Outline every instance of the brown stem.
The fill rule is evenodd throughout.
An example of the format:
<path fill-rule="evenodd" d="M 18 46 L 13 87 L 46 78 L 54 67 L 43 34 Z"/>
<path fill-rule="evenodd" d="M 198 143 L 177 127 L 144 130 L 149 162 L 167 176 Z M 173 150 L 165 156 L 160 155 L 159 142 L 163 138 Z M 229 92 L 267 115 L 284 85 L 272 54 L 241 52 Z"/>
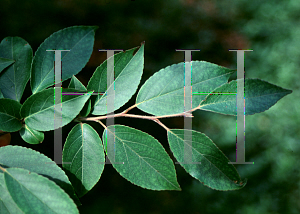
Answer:
<path fill-rule="evenodd" d="M 136 107 L 138 105 L 136 104 L 127 109 L 121 113 L 116 114 L 108 115 L 103 116 L 86 118 L 80 117 L 77 118 L 78 121 L 94 121 L 100 123 L 104 128 L 108 128 L 99 120 L 104 119 L 116 117 L 129 117 L 136 118 L 153 120 L 154 121 L 160 125 L 168 131 L 171 130 L 165 126 L 160 120 L 159 122 L 159 118 L 165 118 L 183 116 L 188 117 L 192 117 L 194 116 L 190 113 L 200 108 L 198 106 L 195 108 L 185 112 L 176 114 L 160 116 L 151 116 L 141 115 L 127 114 L 128 111 Z"/>
<path fill-rule="evenodd" d="M 169 131 L 171 130 L 167 127 L 160 121 L 159 120 L 157 117 L 155 120 L 154 118 L 154 121 L 164 128 L 165 129 L 167 130 L 165 131 Z"/>

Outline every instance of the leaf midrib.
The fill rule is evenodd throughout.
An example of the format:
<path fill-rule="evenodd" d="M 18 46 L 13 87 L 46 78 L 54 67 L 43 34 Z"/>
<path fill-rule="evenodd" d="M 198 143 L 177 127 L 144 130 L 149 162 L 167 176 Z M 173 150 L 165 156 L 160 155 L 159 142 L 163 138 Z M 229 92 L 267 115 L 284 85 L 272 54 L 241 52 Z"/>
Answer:
<path fill-rule="evenodd" d="M 44 82 L 45 82 L 46 77 L 48 76 L 51 71 L 52 73 L 53 68 L 54 70 L 54 65 L 46 74 L 47 75 L 44 75 L 43 79 L 41 74 L 41 77 L 40 82 L 36 88 L 36 89 L 33 93 L 34 95 L 37 91 L 38 93 L 38 90 L 42 84 Z M 68 54 L 79 42 L 89 34 L 90 34 L 91 31 L 94 31 L 94 29 L 93 29 L 89 31 L 83 36 L 85 37 L 83 37 L 73 46 L 72 47 L 68 52 L 67 54 L 63 55 L 65 56 L 61 58 L 61 62 L 62 62 L 64 57 L 68 55 Z M 46 55 L 44 55 L 42 63 L 43 65 L 45 60 L 44 59 Z M 49 38 L 50 40 L 50 37 Z"/>
<path fill-rule="evenodd" d="M 245 97 L 245 99 L 237 99 L 240 100 L 245 100 L 245 103 L 247 99 L 258 98 L 266 96 L 274 95 L 278 94 L 287 93 L 289 92 L 277 92 L 279 93 L 266 94 L 261 96 L 257 96 Z M 207 104 L 201 105 L 198 107 L 200 108 L 204 106 L 213 105 L 219 103 L 229 102 L 233 102 L 237 100 L 236 99 L 234 100 L 229 100 L 231 101 L 225 100 L 221 102 L 212 102 Z"/>
<path fill-rule="evenodd" d="M 49 109 L 54 107 L 56 105 L 51 105 L 51 106 L 40 111 L 38 111 L 34 113 L 29 115 L 30 116 L 25 117 L 25 119 L 27 119 L 35 115 L 36 114 L 38 114 L 47 110 L 49 110 Z M 69 102 L 74 101 L 76 99 L 82 98 L 80 97 L 85 95 L 80 95 L 78 96 L 77 94 L 77 96 L 73 98 L 66 101 L 60 103 L 63 104 L 63 103 L 65 104 Z M 47 98 L 48 99 L 50 96 Z M 43 106 L 45 103 L 44 101 L 44 103 Z M 88 95 L 90 95 L 89 93 Z"/>
<path fill-rule="evenodd" d="M 175 185 L 164 176 L 149 163 L 142 157 L 137 153 L 128 145 L 123 142 L 123 140 L 114 134 L 115 137 L 117 138 L 122 142 L 124 150 L 125 151 L 128 163 L 130 163 L 128 157 L 126 150 L 124 146 L 125 145 L 138 156 L 139 159 L 141 159 L 147 164 L 158 174 L 162 177 L 173 186 L 177 189 L 179 188 Z M 129 132 L 122 132 L 125 133 L 131 133 Z M 113 134 L 109 129 L 106 130 L 108 130 Z M 129 140 L 124 140 L 127 141 Z M 130 164 L 129 165 L 130 167 Z"/>
<path fill-rule="evenodd" d="M 135 59 L 142 46 L 140 46 L 139 48 L 135 48 L 138 49 L 138 50 L 134 56 L 132 56 L 132 58 L 130 60 L 122 70 L 117 77 L 101 96 L 95 103 L 94 106 L 96 106 L 104 97 L 105 99 L 105 95 L 106 95 L 108 90 L 116 83 L 120 76 L 122 76 L 122 74 L 126 69 L 131 62 L 132 64 L 133 59 Z M 120 58 L 118 61 L 119 61 L 122 59 Z M 115 69 L 115 64 L 114 67 Z M 100 82 L 99 85 L 100 87 Z"/>
<path fill-rule="evenodd" d="M 198 82 L 192 85 L 194 85 L 201 84 L 207 81 L 212 80 L 216 78 L 218 78 L 226 75 L 230 73 L 231 73 L 233 72 L 229 72 L 218 76 L 216 76 L 212 78 L 204 80 L 205 81 Z M 147 100 L 145 100 L 141 102 L 136 104 L 137 105 L 139 105 L 145 102 L 147 102 L 154 99 L 158 98 L 162 91 L 161 90 L 160 94 Z M 184 89 L 184 87 L 177 89 L 164 94 L 159 97 L 161 97 L 165 96 L 174 92 Z"/>
<path fill-rule="evenodd" d="M 178 136 L 173 132 L 170 130 L 170 132 L 178 138 L 182 140 L 180 141 L 184 141 L 182 142 L 190 147 L 192 147 L 193 151 L 194 150 L 204 158 L 219 171 L 229 180 L 232 181 L 229 177 L 214 164 L 209 160 L 205 157 L 204 157 L 202 153 L 198 152 L 195 148 L 186 143 L 183 139 Z M 194 140 L 193 142 L 195 142 Z M 196 143 L 198 143 L 197 141 Z"/>

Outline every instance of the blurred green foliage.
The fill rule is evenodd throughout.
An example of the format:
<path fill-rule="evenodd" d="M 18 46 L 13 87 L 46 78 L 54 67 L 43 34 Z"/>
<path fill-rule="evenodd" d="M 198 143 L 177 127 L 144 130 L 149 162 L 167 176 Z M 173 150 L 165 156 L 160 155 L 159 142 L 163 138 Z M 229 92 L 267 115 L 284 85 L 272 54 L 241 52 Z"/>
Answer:
<path fill-rule="evenodd" d="M 241 191 L 223 192 L 211 190 L 187 174 L 180 166 L 176 165 L 179 183 L 184 191 L 178 192 L 166 191 L 160 192 L 146 190 L 133 185 L 121 177 L 110 165 L 106 166 L 100 181 L 95 188 L 81 199 L 83 205 L 79 208 L 81 213 L 105 213 L 122 214 L 147 213 L 151 214 L 184 213 L 198 214 L 202 213 L 271 214 L 279 213 L 290 214 L 300 213 L 299 197 L 300 181 L 299 171 L 300 133 L 299 87 L 300 45 L 300 0 L 275 0 L 265 1 L 229 0 L 225 1 L 209 0 L 168 0 L 164 1 L 152 0 L 136 1 L 122 0 L 109 1 L 104 0 L 78 1 L 62 0 L 26 1 L 2 0 L 0 4 L 1 27 L 1 40 L 7 36 L 20 36 L 30 43 L 34 51 L 52 33 L 63 28 L 75 25 L 98 25 L 93 55 L 88 64 L 77 76 L 86 85 L 94 70 L 107 57 L 97 49 L 130 49 L 145 41 L 145 68 L 141 85 L 155 72 L 171 64 L 184 61 L 183 52 L 176 52 L 175 49 L 198 49 L 202 51 L 193 53 L 193 60 L 204 60 L 234 69 L 236 69 L 236 53 L 227 51 L 231 49 L 250 49 L 254 51 L 245 53 L 245 78 L 258 78 L 294 91 L 265 112 L 246 117 L 246 161 L 254 162 L 254 165 L 237 165 L 238 170 L 243 178 L 248 177 L 248 183 Z M 235 117 L 200 111 L 194 114 L 193 129 L 207 134 L 231 160 L 235 161 Z M 166 131 L 151 121 L 123 118 L 116 118 L 115 123 L 120 123 L 145 131 L 158 139 L 169 153 Z M 26 145 L 17 134 L 12 135 L 12 143 L 33 148 L 53 158 L 53 132 L 46 132 L 45 138 L 49 139 L 41 145 Z M 172 118 L 162 120 L 169 128 L 183 128 L 183 118 Z M 122 111 L 134 103 L 135 97 L 119 111 Z M 65 139 L 72 126 L 63 128 Z M 135 108 L 131 113 L 145 114 Z M 92 123 L 102 135 L 102 128 Z M 24 98 L 31 94 L 28 86 Z"/>

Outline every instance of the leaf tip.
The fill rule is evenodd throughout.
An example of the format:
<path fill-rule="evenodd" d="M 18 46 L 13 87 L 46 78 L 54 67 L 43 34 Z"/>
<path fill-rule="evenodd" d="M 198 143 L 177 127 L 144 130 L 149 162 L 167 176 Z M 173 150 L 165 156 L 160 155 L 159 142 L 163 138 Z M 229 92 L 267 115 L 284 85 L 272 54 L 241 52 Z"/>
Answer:
<path fill-rule="evenodd" d="M 246 177 L 245 179 L 240 181 L 237 185 L 242 188 L 247 184 L 247 180 L 248 180 Z M 236 184 L 236 181 L 235 182 Z"/>
<path fill-rule="evenodd" d="M 95 31 L 100 27 L 98 26 L 94 25 L 96 26 L 91 26 L 94 30 Z"/>

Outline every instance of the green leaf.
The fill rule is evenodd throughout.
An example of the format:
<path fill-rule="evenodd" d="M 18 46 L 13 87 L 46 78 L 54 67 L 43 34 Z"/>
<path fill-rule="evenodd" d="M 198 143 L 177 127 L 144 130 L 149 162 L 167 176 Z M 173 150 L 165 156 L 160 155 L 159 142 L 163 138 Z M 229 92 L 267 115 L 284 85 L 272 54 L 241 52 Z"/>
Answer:
<path fill-rule="evenodd" d="M 138 51 L 134 54 L 138 47 L 119 53 L 114 55 L 114 64 L 115 80 L 112 85 L 107 86 L 107 60 L 104 61 L 96 70 L 90 80 L 87 87 L 88 90 L 93 90 L 96 92 L 103 93 L 103 95 L 96 95 L 92 97 L 92 105 L 93 107 L 92 114 L 97 115 L 102 115 L 107 114 L 113 111 L 108 112 L 107 107 L 107 96 L 108 90 L 114 90 L 115 95 L 114 104 L 114 111 L 118 109 L 128 102 L 128 101 L 135 93 L 140 82 L 143 71 L 144 63 L 144 44 L 143 42 Z"/>
<path fill-rule="evenodd" d="M 0 74 L 1 72 L 2 71 L 9 66 L 15 62 L 15 60 L 11 59 L 4 58 L 0 57 Z M 3 51 L 1 50 L 0 50 L 1 53 Z"/>
<path fill-rule="evenodd" d="M 29 127 L 29 126 L 25 124 L 24 127 L 22 127 L 20 131 L 19 130 L 20 135 L 24 141 L 30 144 L 38 144 L 43 142 L 44 138 L 44 133 L 33 129 Z"/>
<path fill-rule="evenodd" d="M 132 183 L 144 188 L 154 190 L 181 190 L 179 185 L 177 182 L 176 174 L 174 164 L 161 144 L 154 138 L 148 134 L 139 130 L 121 125 L 108 126 L 103 133 L 103 142 L 107 142 L 107 134 L 113 134 L 115 137 L 115 162 L 108 152 L 108 157 L 119 174 Z M 120 164 L 122 162 L 125 164 Z"/>
<path fill-rule="evenodd" d="M 22 105 L 18 102 L 14 100 L 6 98 L 1 98 L 0 101 L 0 130 L 8 132 L 14 132 L 20 130 L 22 127 L 21 119 L 20 112 L 19 114 Z"/>
<path fill-rule="evenodd" d="M 79 213 L 79 212 L 75 204 L 67 194 L 58 186 L 52 181 L 42 176 L 24 169 L 16 168 L 9 168 L 4 170 L 4 174 L 5 184 L 11 196 L 20 209 L 25 213 L 34 213 L 41 214 L 45 213 L 70 214 Z"/>
<path fill-rule="evenodd" d="M 74 76 L 73 75 L 69 84 L 68 88 L 73 88 L 78 90 L 87 91 L 86 87 Z M 88 116 L 91 110 L 91 99 L 89 99 L 85 104 L 83 108 L 80 113 L 81 116 L 84 117 Z"/>
<path fill-rule="evenodd" d="M 0 88 L 0 98 L 4 98 L 3 94 L 2 93 Z"/>
<path fill-rule="evenodd" d="M 31 149 L 19 146 L 13 146 L 9 145 L 4 147 L 0 147 L 0 165 L 11 168 L 15 167 L 19 168 L 23 168 L 41 175 L 44 176 L 53 181 L 65 191 L 75 201 L 78 206 L 82 204 L 80 202 L 75 194 L 74 190 L 68 178 L 63 170 L 53 161 L 51 159 L 40 153 Z M 1 175 L 1 169 L 0 171 L 0 177 Z"/>
<path fill-rule="evenodd" d="M 234 190 L 242 188 L 246 183 L 242 181 L 238 173 L 235 168 L 232 164 L 228 164 L 229 160 L 215 144 L 204 134 L 193 130 L 171 129 L 167 134 L 170 147 L 175 157 L 183 168 L 193 177 L 199 180 L 203 184 L 213 189 L 220 190 Z M 191 147 L 192 155 L 188 160 L 184 160 L 184 147 Z M 191 137 L 192 141 L 184 140 L 184 135 L 185 133 Z M 200 162 L 202 164 L 195 164 Z"/>
<path fill-rule="evenodd" d="M 85 90 L 87 90 L 85 86 L 73 75 L 69 84 L 68 88 L 71 88 L 84 91 Z"/>
<path fill-rule="evenodd" d="M 54 51 L 46 51 L 49 50 L 71 50 L 69 51 L 61 51 L 62 69 L 62 81 L 64 81 L 79 73 L 88 61 L 91 55 L 93 50 L 95 30 L 99 27 L 91 26 L 73 26 L 61 30 L 54 33 L 43 42 L 38 49 L 35 54 L 33 61 L 31 77 L 31 89 L 34 94 L 50 86 L 54 85 Z"/>
<path fill-rule="evenodd" d="M 10 195 L 6 187 L 4 178 L 4 174 L 0 172 L 0 213 L 3 214 L 24 214 L 24 212 L 19 208 Z"/>
<path fill-rule="evenodd" d="M 185 62 L 180 62 L 182 63 L 172 65 L 160 70 L 147 80 L 141 88 L 137 96 L 136 103 L 138 108 L 146 112 L 157 116 L 175 114 L 184 112 L 184 98 L 185 76 Z M 234 71 L 230 69 L 211 63 L 203 61 L 191 61 L 192 73 L 192 93 L 203 93 L 201 94 L 192 96 L 192 108 L 196 108 L 205 97 L 215 88 L 227 82 L 229 77 Z"/>
<path fill-rule="evenodd" d="M 291 90 L 284 89 L 278 86 L 269 83 L 263 80 L 257 79 L 245 79 L 245 115 L 250 115 L 268 110 L 272 106 L 279 100 L 283 97 L 292 92 Z M 229 115 L 237 115 L 237 109 L 236 98 L 235 93 L 237 93 L 237 81 L 234 80 L 221 86 L 213 91 L 213 93 L 234 93 L 229 95 L 215 94 L 211 94 L 207 96 L 207 99 L 202 102 L 200 106 L 200 109 L 219 113 Z M 241 79 L 237 80 L 240 81 L 244 81 Z"/>
<path fill-rule="evenodd" d="M 20 111 L 23 118 L 25 118 L 25 123 L 33 129 L 40 131 L 45 131 L 54 130 L 60 127 L 54 127 L 54 88 L 50 88 L 32 95 L 25 101 Z M 62 120 L 62 126 L 64 126 L 71 122 L 79 113 L 88 99 L 91 95 L 91 93 L 81 95 L 62 95 L 61 103 L 62 115 L 57 115 L 60 113 L 56 113 L 57 117 Z M 62 89 L 63 92 L 78 92 L 78 90 L 72 89 Z"/>
<path fill-rule="evenodd" d="M 13 99 L 20 102 L 22 96 L 26 85 L 29 80 L 30 76 L 31 66 L 32 61 L 33 53 L 31 46 L 23 39 L 19 37 L 6 37 L 1 41 L 0 46 L 0 57 L 9 59 L 15 61 L 15 63 L 3 70 L 0 75 L 0 88 L 5 98 Z"/>
<path fill-rule="evenodd" d="M 68 162 L 71 164 L 63 164 L 64 169 L 67 171 L 67 174 L 71 174 L 69 177 L 73 186 L 79 197 L 81 197 L 93 188 L 93 187 L 99 180 L 104 168 L 105 162 L 105 156 L 104 151 L 101 140 L 98 134 L 90 125 L 81 123 L 75 126 L 70 132 L 66 140 L 63 151 L 63 163 Z"/>

